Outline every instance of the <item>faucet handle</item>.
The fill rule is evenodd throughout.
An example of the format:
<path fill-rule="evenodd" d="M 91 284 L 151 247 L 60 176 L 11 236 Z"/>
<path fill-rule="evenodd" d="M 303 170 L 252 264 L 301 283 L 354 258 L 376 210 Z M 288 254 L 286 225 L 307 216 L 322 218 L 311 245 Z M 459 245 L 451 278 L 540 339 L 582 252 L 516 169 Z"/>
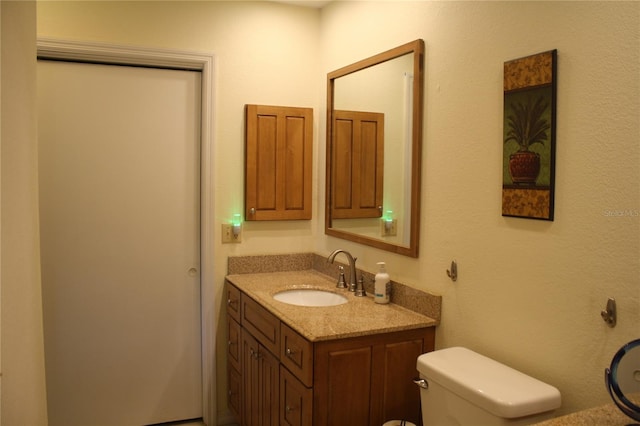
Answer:
<path fill-rule="evenodd" d="M 344 271 L 344 267 L 342 266 L 338 266 L 339 273 L 339 277 L 336 286 L 338 288 L 347 288 L 347 286 Z"/>
<path fill-rule="evenodd" d="M 360 297 L 366 296 L 366 292 L 364 288 L 364 278 L 361 274 L 357 281 L 357 284 L 354 295 Z"/>

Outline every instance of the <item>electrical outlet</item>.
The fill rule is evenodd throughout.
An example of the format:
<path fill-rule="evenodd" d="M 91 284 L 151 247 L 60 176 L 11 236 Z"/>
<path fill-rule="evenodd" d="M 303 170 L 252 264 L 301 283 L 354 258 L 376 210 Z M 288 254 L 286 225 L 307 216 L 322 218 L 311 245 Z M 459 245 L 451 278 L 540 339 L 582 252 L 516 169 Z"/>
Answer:
<path fill-rule="evenodd" d="M 397 234 L 397 219 L 393 219 L 389 221 L 385 219 L 380 219 L 380 226 L 381 236 L 396 236 Z"/>
<path fill-rule="evenodd" d="M 240 243 L 242 239 L 242 226 L 239 227 L 240 231 L 236 236 L 233 232 L 234 226 L 231 224 L 222 224 L 222 243 Z"/>

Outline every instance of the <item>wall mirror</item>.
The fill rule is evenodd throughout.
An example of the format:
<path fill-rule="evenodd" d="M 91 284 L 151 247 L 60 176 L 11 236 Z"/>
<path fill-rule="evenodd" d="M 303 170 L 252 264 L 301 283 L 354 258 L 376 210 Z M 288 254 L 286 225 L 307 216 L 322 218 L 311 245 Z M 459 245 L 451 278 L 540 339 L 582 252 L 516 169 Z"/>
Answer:
<path fill-rule="evenodd" d="M 418 257 L 420 209 L 421 153 L 422 138 L 424 41 L 417 40 L 333 71 L 327 75 L 327 130 L 325 224 L 325 234 L 408 256 Z"/>

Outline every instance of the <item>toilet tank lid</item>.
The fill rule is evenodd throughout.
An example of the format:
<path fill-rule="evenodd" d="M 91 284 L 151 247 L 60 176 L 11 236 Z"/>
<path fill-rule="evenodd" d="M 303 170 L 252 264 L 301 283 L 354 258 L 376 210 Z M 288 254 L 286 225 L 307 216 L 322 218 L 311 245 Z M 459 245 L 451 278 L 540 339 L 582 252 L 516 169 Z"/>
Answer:
<path fill-rule="evenodd" d="M 501 418 L 517 418 L 549 411 L 559 408 L 561 401 L 560 392 L 554 387 L 498 362 L 494 360 L 462 347 L 453 347 L 424 354 L 418 357 L 417 368 L 423 378 L 428 381 L 433 381 L 462 398 Z"/>

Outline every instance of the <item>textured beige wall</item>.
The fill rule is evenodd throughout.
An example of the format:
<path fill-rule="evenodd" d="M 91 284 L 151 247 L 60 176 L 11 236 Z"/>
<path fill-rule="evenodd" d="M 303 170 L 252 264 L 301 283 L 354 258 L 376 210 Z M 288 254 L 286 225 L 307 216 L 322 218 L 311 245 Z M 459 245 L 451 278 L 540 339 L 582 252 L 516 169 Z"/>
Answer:
<path fill-rule="evenodd" d="M 373 272 L 377 261 L 385 260 L 393 279 L 443 295 L 443 321 L 437 332 L 437 347 L 461 345 L 474 349 L 557 386 L 563 394 L 563 413 L 609 401 L 603 384 L 603 372 L 619 345 L 638 337 L 640 318 L 640 158 L 638 142 L 640 134 L 640 2 L 332 2 L 321 11 L 265 2 L 45 2 L 38 2 L 38 36 L 213 52 L 216 58 L 215 101 L 215 183 L 216 223 L 224 223 L 243 208 L 243 104 L 256 103 L 315 107 L 314 220 L 271 223 L 245 223 L 242 245 L 222 245 L 216 224 L 216 279 L 221 293 L 227 255 L 316 251 L 322 254 L 339 247 L 351 250 L 362 267 Z M 421 252 L 416 260 L 324 236 L 323 227 L 326 72 L 416 38 L 425 39 L 426 57 Z M 547 222 L 501 217 L 502 65 L 503 61 L 558 48 L 558 103 L 556 220 Z M 599 317 L 608 297 L 617 297 L 620 312 L 619 325 L 610 330 Z M 460 278 L 454 285 L 444 273 L 453 258 L 458 261 Z M 225 409 L 224 374 L 220 369 L 218 396 L 221 419 Z M 218 326 L 219 353 L 224 352 L 225 329 Z M 614 217 L 608 212 L 632 212 Z M 218 367 L 224 369 L 224 359 L 219 356 Z"/>
<path fill-rule="evenodd" d="M 4 425 L 28 425 L 41 426 L 47 424 L 43 341 L 42 304 L 40 282 L 37 182 L 37 166 L 36 73 L 35 49 L 36 31 L 36 2 L 4 2 L 0 4 L 1 12 L 1 84 L 2 88 L 1 105 L 2 114 L 1 123 L 1 263 L 2 341 L 1 350 L 2 394 L 0 423 Z"/>

